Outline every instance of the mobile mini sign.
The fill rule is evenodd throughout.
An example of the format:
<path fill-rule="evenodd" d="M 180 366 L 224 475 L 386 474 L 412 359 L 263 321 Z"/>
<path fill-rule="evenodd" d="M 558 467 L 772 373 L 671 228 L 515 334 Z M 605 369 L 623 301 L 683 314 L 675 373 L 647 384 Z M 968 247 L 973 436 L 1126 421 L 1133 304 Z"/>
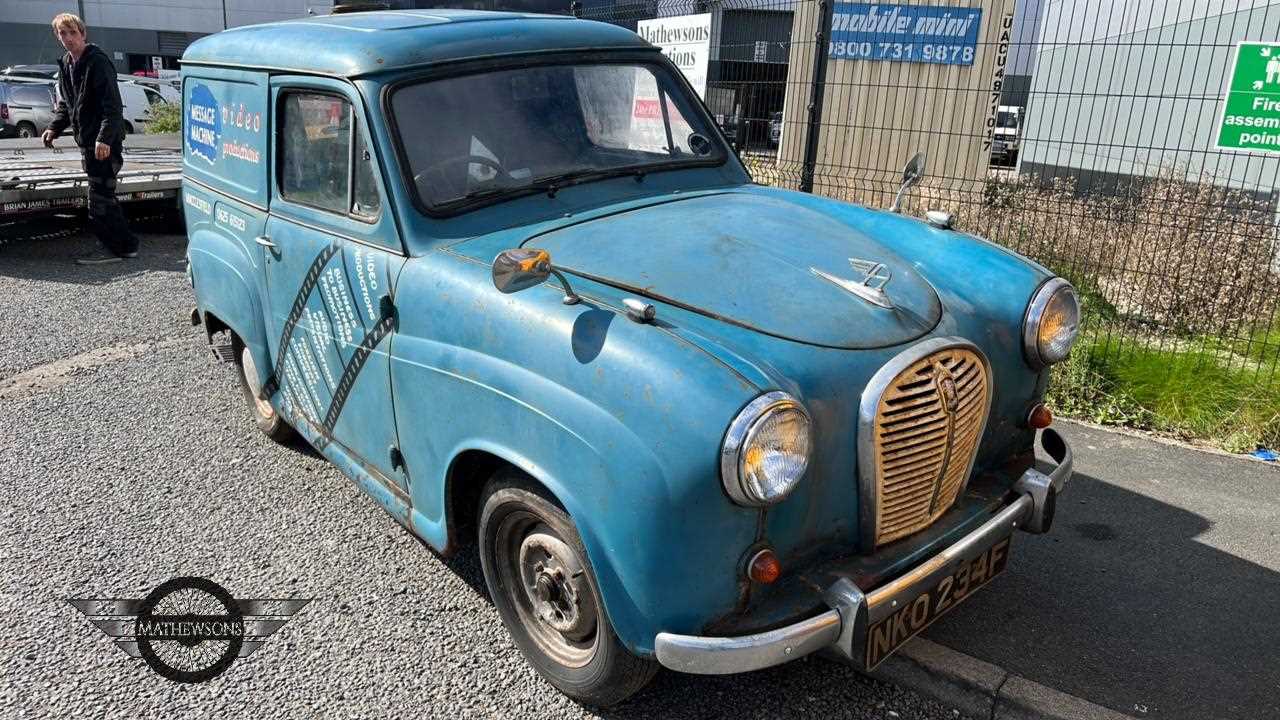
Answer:
<path fill-rule="evenodd" d="M 1223 105 L 1223 112 L 1217 134 L 1217 147 L 1225 149 L 1252 150 L 1280 152 L 1280 44 L 1241 42 L 1237 47 L 1236 59 L 1231 79 Z"/>
<path fill-rule="evenodd" d="M 973 65 L 982 18 L 981 8 L 856 3 L 836 3 L 833 14 L 829 55 L 831 59 L 890 61 L 959 65 Z"/>

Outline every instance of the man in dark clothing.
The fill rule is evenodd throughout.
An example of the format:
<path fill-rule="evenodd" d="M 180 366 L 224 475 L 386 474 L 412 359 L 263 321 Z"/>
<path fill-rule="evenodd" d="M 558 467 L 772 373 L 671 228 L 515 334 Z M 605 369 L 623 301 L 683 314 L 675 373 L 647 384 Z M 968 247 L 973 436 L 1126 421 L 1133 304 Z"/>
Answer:
<path fill-rule="evenodd" d="M 88 211 L 90 226 L 104 248 L 100 252 L 76 259 L 78 264 L 103 264 L 137 257 L 138 239 L 131 233 L 116 196 L 116 177 L 123 163 L 122 146 L 125 125 L 115 69 L 107 55 L 95 45 L 87 43 L 84 22 L 77 16 L 67 12 L 55 17 L 52 24 L 59 41 L 68 52 L 59 62 L 58 97 L 54 119 L 43 134 L 44 145 L 51 147 L 54 140 L 69 126 L 81 151 L 82 166 L 89 180 Z"/>

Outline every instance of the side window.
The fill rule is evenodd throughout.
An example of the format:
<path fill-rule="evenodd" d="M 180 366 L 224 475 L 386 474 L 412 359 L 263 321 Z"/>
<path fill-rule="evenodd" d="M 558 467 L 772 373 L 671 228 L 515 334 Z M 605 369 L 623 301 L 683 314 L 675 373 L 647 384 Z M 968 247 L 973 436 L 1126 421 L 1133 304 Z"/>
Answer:
<path fill-rule="evenodd" d="M 162 98 L 158 92 L 147 89 L 148 90 L 144 90 L 148 101 L 151 106 L 155 106 L 164 102 Z"/>
<path fill-rule="evenodd" d="M 374 168 L 370 150 L 366 145 L 363 134 L 357 130 L 356 134 L 356 144 L 354 157 L 355 169 L 353 192 L 352 214 L 364 218 L 372 218 L 378 215 L 380 208 L 380 198 L 376 182 L 374 178 Z"/>
<path fill-rule="evenodd" d="M 349 213 L 351 166 L 351 109 L 346 100 L 332 95 L 302 92 L 291 92 L 284 95 L 281 110 L 278 165 L 280 174 L 279 183 L 282 196 L 289 200 L 343 214 Z"/>

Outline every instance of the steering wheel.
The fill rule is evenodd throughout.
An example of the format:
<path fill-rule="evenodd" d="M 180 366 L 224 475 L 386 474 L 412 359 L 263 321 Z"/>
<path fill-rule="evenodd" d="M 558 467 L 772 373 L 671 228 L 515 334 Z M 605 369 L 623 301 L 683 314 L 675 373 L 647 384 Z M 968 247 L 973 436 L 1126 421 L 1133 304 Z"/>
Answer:
<path fill-rule="evenodd" d="M 446 187 L 451 191 L 446 197 L 459 198 L 465 195 L 467 191 L 465 175 L 461 178 L 455 173 L 445 173 L 445 168 L 463 163 L 470 164 L 475 163 L 491 168 L 501 176 L 514 180 L 508 171 L 497 161 L 490 157 L 476 154 L 462 154 L 449 157 L 433 162 L 414 175 L 414 182 L 421 193 L 425 183 L 434 183 L 438 188 Z M 427 197 L 434 195 L 441 197 L 440 193 L 427 192 L 422 194 Z"/>

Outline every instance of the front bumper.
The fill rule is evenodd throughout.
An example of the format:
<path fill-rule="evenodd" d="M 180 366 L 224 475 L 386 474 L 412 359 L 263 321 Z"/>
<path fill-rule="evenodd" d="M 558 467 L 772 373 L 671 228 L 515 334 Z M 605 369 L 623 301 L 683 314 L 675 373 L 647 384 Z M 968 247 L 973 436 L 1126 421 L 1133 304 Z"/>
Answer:
<path fill-rule="evenodd" d="M 1058 464 L 1047 475 L 1034 468 L 1027 470 L 1012 488 L 1018 497 L 975 530 L 910 571 L 866 594 L 850 578 L 842 577 L 827 587 L 823 597 L 830 609 L 812 618 L 770 631 L 735 637 L 710 637 L 659 633 L 654 640 L 657 660 L 668 669 L 699 674 L 727 674 L 747 672 L 784 663 L 828 647 L 868 670 L 863 651 L 868 629 L 901 611 L 907 602 L 912 601 L 1017 528 L 1036 534 L 1050 530 L 1058 496 L 1072 472 L 1072 452 L 1058 432 L 1046 428 L 1040 435 L 1041 448 Z M 917 627 L 911 632 L 912 636 L 924 628 Z"/>

